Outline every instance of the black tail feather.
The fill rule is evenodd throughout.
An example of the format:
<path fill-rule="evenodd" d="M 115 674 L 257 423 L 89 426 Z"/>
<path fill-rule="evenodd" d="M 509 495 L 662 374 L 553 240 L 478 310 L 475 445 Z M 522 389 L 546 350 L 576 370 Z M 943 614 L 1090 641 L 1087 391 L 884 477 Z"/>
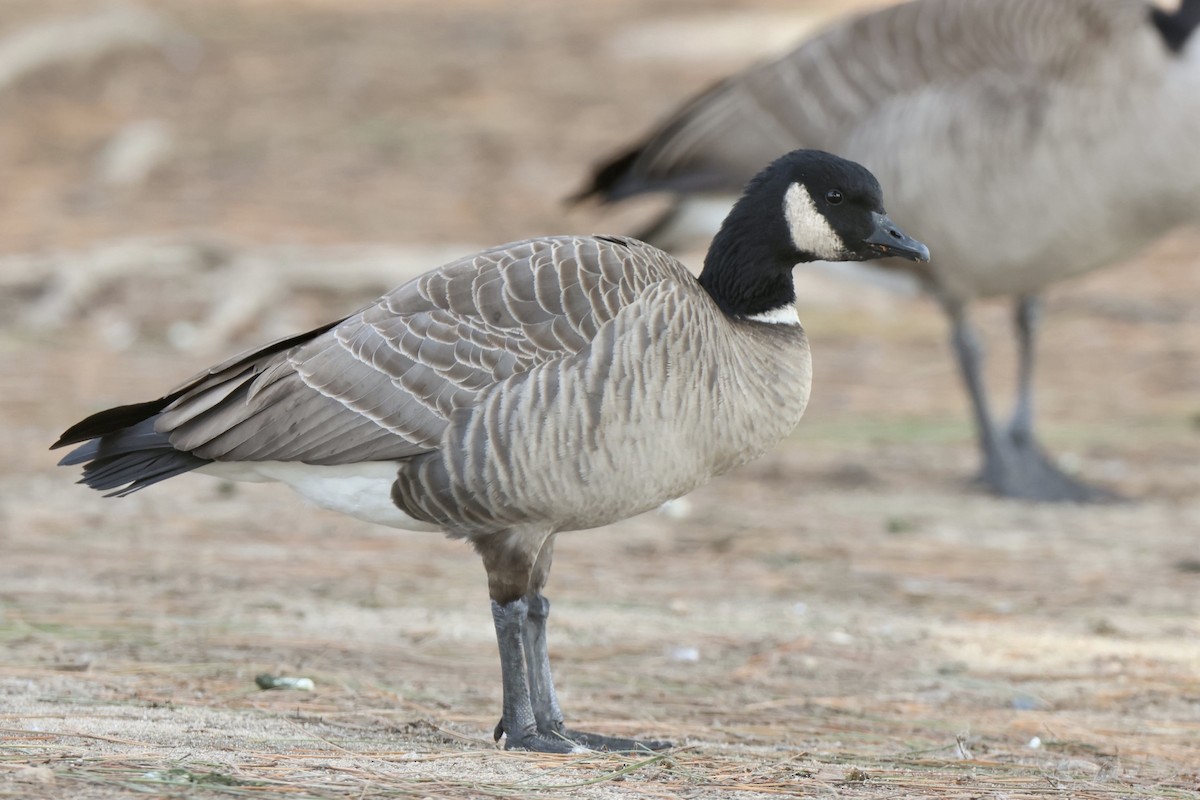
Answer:
<path fill-rule="evenodd" d="M 58 463 L 59 467 L 86 463 L 101 458 L 109 458 L 149 449 L 158 449 L 171 446 L 165 436 L 154 431 L 154 418 L 150 417 L 122 429 L 93 438 L 63 456 Z"/>
<path fill-rule="evenodd" d="M 188 453 L 171 449 L 158 449 L 109 458 L 101 458 L 84 466 L 84 475 L 79 482 L 98 490 L 116 489 L 104 495 L 108 497 L 121 497 L 180 474 L 193 470 L 210 462 Z"/>
<path fill-rule="evenodd" d="M 84 443 L 61 459 L 59 465 L 84 465 L 83 476 L 79 482 L 99 491 L 112 490 L 107 496 L 124 496 L 166 479 L 203 466 L 211 461 L 174 448 L 166 435 L 153 430 L 156 414 L 117 431 L 107 433 Z M 125 413 L 135 405 L 109 411 Z M 68 439 L 65 433 L 62 441 Z"/>
<path fill-rule="evenodd" d="M 65 431 L 50 449 L 55 449 L 68 445 L 123 432 L 153 417 L 178 396 L 177 393 L 153 401 L 110 408 L 92 415 L 77 423 Z M 81 463 L 83 459 L 71 461 L 64 459 L 59 465 Z M 68 458 L 81 451 L 76 449 Z"/>
<path fill-rule="evenodd" d="M 590 184 L 585 188 L 567 198 L 565 202 L 570 205 L 574 205 L 594 196 L 602 202 L 614 201 L 634 192 L 622 190 L 629 176 L 630 170 L 643 151 L 640 146 L 632 149 L 619 156 L 613 158 L 595 169 Z"/>

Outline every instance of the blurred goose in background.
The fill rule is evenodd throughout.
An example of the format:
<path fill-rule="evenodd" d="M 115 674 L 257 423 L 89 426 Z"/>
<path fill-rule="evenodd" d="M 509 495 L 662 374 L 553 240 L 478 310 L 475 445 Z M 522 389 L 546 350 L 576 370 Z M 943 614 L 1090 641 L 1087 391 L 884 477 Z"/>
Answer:
<path fill-rule="evenodd" d="M 884 213 L 879 183 L 860 165 L 821 152 L 799 151 L 780 158 L 751 181 L 713 241 L 699 279 L 668 254 L 636 240 L 609 236 L 540 238 L 489 249 L 424 274 L 348 318 L 241 355 L 200 374 L 158 400 L 101 411 L 67 430 L 54 447 L 83 442 L 60 463 L 84 465 L 83 484 L 121 496 L 191 470 L 237 479 L 282 481 L 320 505 L 377 523 L 467 538 L 484 559 L 503 672 L 503 716 L 495 734 L 511 748 L 561 753 L 581 746 L 619 751 L 667 746 L 565 729 L 551 677 L 545 633 L 549 604 L 543 595 L 557 532 L 599 527 L 653 508 L 762 453 L 794 429 L 808 401 L 811 369 L 807 340 L 796 314 L 792 267 L 803 260 L 868 260 L 891 255 L 927 260 L 927 248 L 903 234 Z"/>
<path fill-rule="evenodd" d="M 918 0 L 837 23 L 786 54 L 726 79 L 687 103 L 630 150 L 598 168 L 582 196 L 614 201 L 644 192 L 673 192 L 677 202 L 643 238 L 672 250 L 699 232 L 711 236 L 713 214 L 757 167 L 777 153 L 799 147 L 818 147 L 864 163 L 888 188 L 892 210 L 936 255 L 911 269 L 951 319 L 953 347 L 971 400 L 983 461 L 982 480 L 997 495 L 1047 501 L 1084 501 L 1112 496 L 1063 474 L 1039 445 L 1034 431 L 1033 382 L 1038 295 L 1048 284 L 1127 258 L 1180 223 L 1200 219 L 1200 37 L 1200 0 L 1185 0 L 1174 12 L 1152 7 L 1139 0 Z M 1007 429 L 997 424 L 982 379 L 982 349 L 967 319 L 970 302 L 993 295 L 1013 298 L 1019 353 L 1017 402 Z"/>

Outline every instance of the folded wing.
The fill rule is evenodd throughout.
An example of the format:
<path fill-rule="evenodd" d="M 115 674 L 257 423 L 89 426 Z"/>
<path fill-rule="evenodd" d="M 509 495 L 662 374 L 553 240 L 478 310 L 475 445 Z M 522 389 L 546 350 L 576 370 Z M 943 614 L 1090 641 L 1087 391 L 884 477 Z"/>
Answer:
<path fill-rule="evenodd" d="M 517 242 L 456 261 L 407 283 L 340 323 L 236 357 L 194 378 L 159 401 L 101 413 L 66 432 L 59 445 L 100 436 L 99 443 L 87 446 L 113 456 L 117 436 L 151 417 L 158 444 L 205 461 L 301 461 L 315 465 L 402 459 L 436 448 L 445 427 L 456 410 L 471 406 L 487 388 L 541 363 L 571 355 L 586 347 L 603 325 L 647 284 L 683 270 L 675 261 L 633 240 L 597 237 L 557 237 Z M 634 251 L 656 254 L 647 265 L 632 266 Z M 145 441 L 148 426 L 140 424 L 137 441 Z M 73 453 L 68 459 L 87 460 Z"/>

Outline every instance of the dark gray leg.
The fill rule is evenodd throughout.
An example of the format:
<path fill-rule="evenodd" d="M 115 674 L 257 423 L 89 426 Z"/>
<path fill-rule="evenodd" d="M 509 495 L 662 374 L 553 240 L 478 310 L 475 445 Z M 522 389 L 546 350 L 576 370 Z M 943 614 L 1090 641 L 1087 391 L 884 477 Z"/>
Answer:
<path fill-rule="evenodd" d="M 1118 495 L 1108 490 L 1087 485 L 1064 473 L 1038 444 L 1034 431 L 1033 386 L 1036 332 L 1040 316 L 1040 300 L 1035 296 L 1021 296 L 1015 301 L 1014 322 L 1018 344 L 1018 382 L 1017 401 L 1008 430 L 1008 439 L 1013 451 L 1013 461 L 1020 466 L 1028 485 L 1020 496 L 1036 500 L 1080 502 L 1100 502 L 1118 499 Z"/>
<path fill-rule="evenodd" d="M 541 735 L 531 702 L 530 686 L 526 670 L 526 655 L 523 645 L 528 612 L 527 603 L 523 597 L 505 604 L 492 601 L 492 609 L 500 655 L 503 691 L 503 713 L 497 731 L 507 734 L 505 749 L 522 749 L 540 752 L 569 753 L 575 749 L 575 743 L 560 737 Z"/>
<path fill-rule="evenodd" d="M 554 535 L 535 531 L 515 530 L 474 539 L 473 543 L 483 558 L 488 577 L 503 678 L 503 713 L 494 733 L 496 739 L 506 735 L 506 749 L 522 749 L 543 752 L 566 753 L 581 747 L 600 750 L 641 751 L 668 747 L 670 743 L 653 741 L 647 742 L 575 732 L 564 727 L 551 673 L 546 636 L 549 601 L 540 593 L 548 578 L 553 556 Z"/>
<path fill-rule="evenodd" d="M 539 593 L 532 593 L 525 598 L 529 610 L 524 632 L 524 642 L 532 707 L 538 729 L 544 733 L 552 732 L 561 734 L 563 730 L 563 715 L 559 706 L 554 686 L 549 660 L 546 633 L 546 627 L 550 605 L 549 600 Z"/>
<path fill-rule="evenodd" d="M 982 375 L 983 348 L 978 336 L 967 320 L 964 307 L 955 304 L 945 306 L 952 323 L 952 342 L 959 368 L 970 398 L 980 448 L 984 455 L 984 481 L 992 486 L 991 475 L 1003 472 L 1003 448 L 990 410 Z"/>
<path fill-rule="evenodd" d="M 553 534 L 539 528 L 516 528 L 472 538 L 472 543 L 483 559 L 488 581 L 501 665 L 503 698 L 502 718 L 496 729 L 496 739 L 507 733 L 505 748 L 557 753 L 572 752 L 575 744 L 559 737 L 547 737 L 540 734 L 531 701 L 525 644 L 528 607 L 525 597 L 529 592 L 539 555 Z"/>
<path fill-rule="evenodd" d="M 1022 296 L 1017 299 L 1015 308 L 1014 323 L 1018 340 L 1018 382 L 1017 401 L 1009 427 L 1009 437 L 1018 449 L 1032 445 L 1034 441 L 1033 428 L 1033 381 L 1035 348 L 1034 343 L 1037 324 L 1040 318 L 1040 300 L 1035 296 Z"/>
<path fill-rule="evenodd" d="M 1018 338 L 1018 383 L 1017 404 L 1008 430 L 1002 434 L 998 431 L 988 405 L 982 374 L 983 352 L 975 333 L 967 321 L 964 309 L 959 305 L 947 305 L 953 328 L 952 338 L 960 369 L 971 399 L 980 444 L 984 460 L 982 480 L 991 492 L 1000 496 L 1037 501 L 1082 502 L 1113 499 L 1116 495 L 1080 483 L 1059 469 L 1039 446 L 1034 433 L 1033 384 L 1035 338 L 1038 314 L 1038 300 L 1032 296 L 1024 296 L 1017 300 L 1014 320 Z"/>
<path fill-rule="evenodd" d="M 552 678 L 546 641 L 546 628 L 550 605 L 547 598 L 536 592 L 525 597 L 529 611 L 525 631 L 525 642 L 532 707 L 538 730 L 546 738 L 563 737 L 584 747 L 594 750 L 629 752 L 642 752 L 670 748 L 671 742 L 655 740 L 640 740 L 589 733 L 566 728 L 563 723 L 563 716 L 559 706 Z"/>

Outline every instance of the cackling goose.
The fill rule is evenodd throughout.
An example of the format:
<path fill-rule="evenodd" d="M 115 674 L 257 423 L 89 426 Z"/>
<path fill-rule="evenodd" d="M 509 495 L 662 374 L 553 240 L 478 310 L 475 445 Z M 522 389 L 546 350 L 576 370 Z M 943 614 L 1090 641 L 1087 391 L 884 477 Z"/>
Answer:
<path fill-rule="evenodd" d="M 628 152 L 597 169 L 584 195 L 612 201 L 643 192 L 674 192 L 680 202 L 644 238 L 674 248 L 698 225 L 711 236 L 712 207 L 775 154 L 798 147 L 822 148 L 862 162 L 889 188 L 892 208 L 937 255 L 931 263 L 912 270 L 944 307 L 952 324 L 952 341 L 970 397 L 984 462 L 983 479 L 995 494 L 1031 499 L 1079 501 L 1107 496 L 1061 473 L 1039 446 L 1034 435 L 1032 381 L 1038 293 L 1047 285 L 1127 257 L 1184 221 L 1200 219 L 1200 35 L 1200 0 L 1186 0 L 1172 13 L 1139 0 L 917 0 L 838 23 L 783 56 L 730 77 L 687 103 Z M 1005 431 L 994 421 L 982 377 L 982 351 L 966 316 L 969 302 L 988 296 L 1014 297 L 1020 359 L 1016 411 Z"/>
<path fill-rule="evenodd" d="M 60 463 L 84 465 L 83 484 L 121 496 L 190 470 L 241 479 L 282 481 L 320 505 L 377 523 L 408 529 L 437 530 L 471 541 L 486 568 L 502 668 L 503 717 L 495 735 L 507 734 L 506 747 L 565 753 L 578 746 L 618 750 L 667 746 L 565 729 L 551 678 L 545 634 L 549 605 L 543 594 L 557 532 L 598 527 L 653 508 L 762 453 L 795 427 L 805 407 L 811 382 L 808 343 L 796 315 L 791 267 L 809 260 L 865 260 L 891 255 L 927 260 L 927 249 L 901 232 L 884 213 L 879 185 L 867 169 L 823 152 L 799 151 L 781 157 L 751 181 L 714 240 L 698 280 L 670 255 L 634 239 L 607 236 L 538 238 L 497 247 L 443 266 L 407 283 L 350 317 L 243 354 L 199 374 L 158 400 L 101 411 L 67 430 L 54 447 L 83 442 Z"/>

